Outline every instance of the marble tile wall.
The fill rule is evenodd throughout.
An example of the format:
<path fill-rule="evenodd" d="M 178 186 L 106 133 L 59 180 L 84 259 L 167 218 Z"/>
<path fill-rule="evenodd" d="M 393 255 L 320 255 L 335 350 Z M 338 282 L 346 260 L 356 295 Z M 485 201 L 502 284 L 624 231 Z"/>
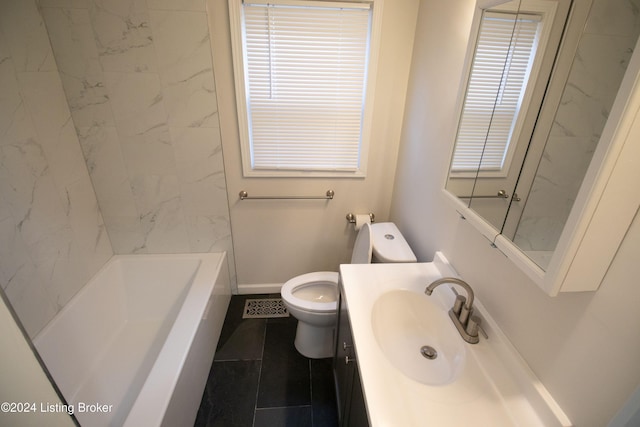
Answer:
<path fill-rule="evenodd" d="M 0 282 L 30 335 L 34 336 L 114 253 L 164 253 L 228 251 L 230 270 L 235 274 L 209 37 L 204 0 L 38 0 L 8 0 L 0 3 L 0 242 Z"/>
<path fill-rule="evenodd" d="M 166 253 L 228 251 L 230 272 L 235 275 L 225 177 L 223 164 L 209 34 L 204 0 L 39 0 L 40 5 L 73 119 L 104 219 L 115 253 Z"/>
<path fill-rule="evenodd" d="M 514 240 L 523 250 L 548 251 L 554 250 L 574 202 L 600 137 L 640 32 L 640 0 L 595 0 L 584 32 L 579 44 L 577 54 L 548 141 Z"/>
<path fill-rule="evenodd" d="M 113 252 L 82 153 L 43 21 L 34 1 L 0 1 L 0 283 L 27 331 L 33 337 L 48 322 L 111 256 Z"/>

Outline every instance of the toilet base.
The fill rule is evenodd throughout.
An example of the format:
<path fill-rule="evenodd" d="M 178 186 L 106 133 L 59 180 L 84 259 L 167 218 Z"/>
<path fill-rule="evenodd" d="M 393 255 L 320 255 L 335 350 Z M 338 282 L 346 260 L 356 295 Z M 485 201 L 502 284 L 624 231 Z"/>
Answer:
<path fill-rule="evenodd" d="M 335 325 L 321 327 L 315 326 L 298 320 L 298 322 L 294 344 L 298 352 L 304 356 L 309 358 L 316 359 L 334 357 Z"/>

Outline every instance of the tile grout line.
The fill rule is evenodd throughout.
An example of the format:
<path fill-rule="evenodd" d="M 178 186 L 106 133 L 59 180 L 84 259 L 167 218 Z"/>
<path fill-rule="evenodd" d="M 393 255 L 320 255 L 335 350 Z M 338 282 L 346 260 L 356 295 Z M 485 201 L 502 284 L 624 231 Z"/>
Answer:
<path fill-rule="evenodd" d="M 266 407 L 260 408 L 256 408 L 256 412 L 258 410 L 264 411 L 266 410 L 281 409 L 298 408 L 302 408 L 311 407 L 311 405 L 309 404 L 303 404 L 305 405 L 300 405 L 280 406 Z"/>
<path fill-rule="evenodd" d="M 312 363 L 312 359 L 308 359 L 309 373 L 309 387 L 310 395 L 311 417 L 311 426 L 313 427 L 314 425 L 313 404 L 313 382 Z"/>
<path fill-rule="evenodd" d="M 255 394 L 255 401 L 253 419 L 252 423 L 252 427 L 256 426 L 255 425 L 256 413 L 258 409 L 258 401 L 260 385 L 262 377 L 262 372 L 264 360 L 264 356 L 266 341 L 267 329 L 268 325 L 268 321 L 265 321 L 264 324 L 263 341 L 262 350 L 260 358 L 260 366 L 257 386 Z"/>

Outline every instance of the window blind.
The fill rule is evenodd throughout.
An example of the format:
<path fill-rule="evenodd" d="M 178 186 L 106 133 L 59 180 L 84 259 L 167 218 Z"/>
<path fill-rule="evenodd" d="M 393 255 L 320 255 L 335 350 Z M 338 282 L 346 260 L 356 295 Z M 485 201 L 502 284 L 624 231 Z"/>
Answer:
<path fill-rule="evenodd" d="M 505 166 L 505 161 L 533 61 L 537 45 L 538 30 L 541 19 L 538 15 L 485 12 L 482 19 L 462 113 L 459 125 L 452 167 L 453 171 L 483 171 L 502 170 Z"/>
<path fill-rule="evenodd" d="M 244 31 L 245 79 L 252 169 L 281 170 L 355 170 L 359 167 L 371 20 L 370 6 L 311 2 L 304 2 L 305 6 L 281 4 L 262 4 L 245 1 L 243 5 Z"/>

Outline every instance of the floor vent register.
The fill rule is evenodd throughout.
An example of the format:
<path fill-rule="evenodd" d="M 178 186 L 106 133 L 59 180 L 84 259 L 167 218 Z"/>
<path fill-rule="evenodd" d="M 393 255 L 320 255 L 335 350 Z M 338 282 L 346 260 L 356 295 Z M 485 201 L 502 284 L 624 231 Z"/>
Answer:
<path fill-rule="evenodd" d="M 289 317 L 289 313 L 284 304 L 281 298 L 270 298 L 266 299 L 247 299 L 245 303 L 243 314 L 243 318 L 272 318 Z"/>

